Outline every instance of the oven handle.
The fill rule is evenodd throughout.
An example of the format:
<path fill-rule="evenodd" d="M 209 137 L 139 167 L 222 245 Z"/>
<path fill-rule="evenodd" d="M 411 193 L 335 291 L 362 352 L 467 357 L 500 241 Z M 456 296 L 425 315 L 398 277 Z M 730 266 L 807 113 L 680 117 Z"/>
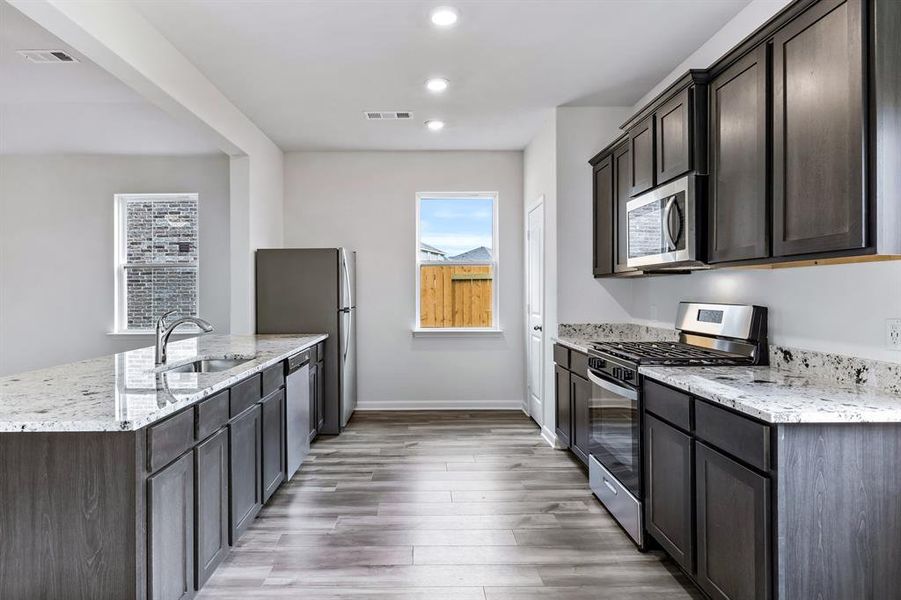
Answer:
<path fill-rule="evenodd" d="M 638 392 L 632 389 L 615 384 L 594 374 L 591 370 L 588 370 L 587 374 L 590 381 L 606 390 L 624 397 L 630 400 L 637 401 L 638 397 Z"/>

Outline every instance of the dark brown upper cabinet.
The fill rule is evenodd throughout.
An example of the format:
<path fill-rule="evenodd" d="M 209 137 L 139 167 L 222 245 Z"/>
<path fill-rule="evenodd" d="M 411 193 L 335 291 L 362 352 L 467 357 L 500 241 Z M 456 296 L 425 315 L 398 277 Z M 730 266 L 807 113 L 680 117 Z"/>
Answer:
<path fill-rule="evenodd" d="M 767 118 L 767 45 L 761 45 L 758 49 L 743 58 L 716 77 L 710 84 L 710 137 L 708 223 L 708 254 L 710 263 L 716 263 L 765 258 L 769 256 L 770 230 L 767 206 L 768 199 L 767 154 L 768 127 Z"/>
<path fill-rule="evenodd" d="M 614 272 L 613 257 L 614 244 L 613 240 L 614 194 L 613 159 L 609 155 L 593 166 L 594 177 L 593 182 L 593 246 L 594 250 L 593 273 L 595 277 L 610 275 Z"/>
<path fill-rule="evenodd" d="M 655 176 L 657 185 L 661 184 L 678 176 L 688 171 L 691 166 L 690 130 L 691 126 L 690 93 L 686 88 L 659 108 L 656 112 L 656 133 L 655 137 L 656 155 L 656 163 Z"/>
<path fill-rule="evenodd" d="M 864 142 L 865 128 L 863 32 L 862 0 L 821 0 L 777 32 L 773 38 L 773 247 L 776 257 L 860 249 L 867 245 L 866 226 L 866 194 L 864 178 Z"/>
<path fill-rule="evenodd" d="M 641 274 L 639 270 L 627 266 L 628 251 L 627 242 L 627 218 L 626 205 L 630 198 L 630 146 L 627 140 L 615 146 L 612 156 L 614 187 L 613 267 L 614 272 L 619 275 L 630 275 Z"/>
<path fill-rule="evenodd" d="M 629 148 L 631 160 L 630 165 L 630 196 L 634 196 L 655 187 L 655 150 L 654 117 L 651 115 L 631 128 L 628 133 L 629 137 Z"/>

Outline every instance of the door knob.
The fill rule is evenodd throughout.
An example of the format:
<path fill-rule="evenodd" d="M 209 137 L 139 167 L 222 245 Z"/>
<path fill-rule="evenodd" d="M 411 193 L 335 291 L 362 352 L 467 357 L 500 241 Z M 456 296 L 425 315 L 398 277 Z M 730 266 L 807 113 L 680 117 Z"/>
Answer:
<path fill-rule="evenodd" d="M 542 329 L 543 329 L 541 325 L 535 325 L 534 327 L 533 325 L 533 330 L 536 331 L 542 331 Z"/>

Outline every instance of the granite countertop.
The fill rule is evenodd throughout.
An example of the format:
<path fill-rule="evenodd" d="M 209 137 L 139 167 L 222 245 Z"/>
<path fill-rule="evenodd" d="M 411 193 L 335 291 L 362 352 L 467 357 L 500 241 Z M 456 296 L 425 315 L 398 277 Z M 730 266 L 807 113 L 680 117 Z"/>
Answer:
<path fill-rule="evenodd" d="M 0 378 L 0 432 L 44 432 L 131 431 L 140 429 L 225 388 L 327 338 L 326 334 L 299 334 L 293 335 L 208 335 L 169 343 L 167 364 L 175 366 L 203 358 L 248 358 L 247 362 L 227 370 L 213 373 L 157 373 L 154 369 L 154 348 L 150 347 Z"/>
<path fill-rule="evenodd" d="M 670 367 L 644 366 L 639 369 L 642 375 L 770 423 L 901 423 L 901 396 L 885 391 L 848 383 L 833 382 L 773 367 Z"/>

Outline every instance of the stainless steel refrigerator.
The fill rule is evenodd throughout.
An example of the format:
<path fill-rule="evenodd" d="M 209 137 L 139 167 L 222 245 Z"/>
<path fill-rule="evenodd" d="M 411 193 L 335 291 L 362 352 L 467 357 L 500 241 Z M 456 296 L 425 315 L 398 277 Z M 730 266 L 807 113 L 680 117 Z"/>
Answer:
<path fill-rule="evenodd" d="M 269 249 L 256 251 L 256 329 L 258 333 L 328 333 L 329 337 L 325 344 L 326 354 L 324 362 L 324 424 L 319 434 L 337 434 L 345 427 L 356 406 L 356 372 L 355 349 L 356 304 L 355 271 L 356 253 L 342 248 L 322 249 Z"/>

